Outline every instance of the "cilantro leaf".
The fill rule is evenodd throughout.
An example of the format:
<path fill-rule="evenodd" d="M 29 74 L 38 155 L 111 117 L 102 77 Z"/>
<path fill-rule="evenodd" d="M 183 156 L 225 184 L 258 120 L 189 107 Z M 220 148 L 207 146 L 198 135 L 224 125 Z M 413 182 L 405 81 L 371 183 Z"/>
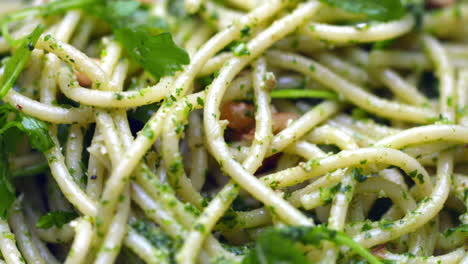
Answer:
<path fill-rule="evenodd" d="M 5 148 L 4 143 L 5 138 L 1 137 L 0 140 L 0 202 L 0 218 L 6 220 L 8 216 L 9 211 L 15 199 L 15 190 L 13 185 L 11 181 L 12 177 L 9 168 L 8 156 Z"/>
<path fill-rule="evenodd" d="M 7 61 L 4 72 L 0 80 L 0 99 L 4 97 L 8 91 L 12 88 L 18 77 L 25 65 L 31 55 L 31 53 L 40 36 L 43 32 L 45 28 L 41 25 L 38 25 L 33 32 L 20 42 L 20 46 L 14 53 L 12 57 Z"/>
<path fill-rule="evenodd" d="M 36 224 L 37 227 L 43 229 L 48 229 L 54 227 L 54 226 L 60 228 L 74 219 L 78 217 L 78 215 L 76 212 L 66 211 L 53 211 L 46 214 L 41 217 L 40 218 Z"/>
<path fill-rule="evenodd" d="M 405 8 L 400 0 L 319 0 L 322 2 L 330 5 L 344 10 L 351 13 L 365 14 L 371 19 L 379 21 L 387 21 L 391 20 L 398 19 L 405 15 Z"/>
<path fill-rule="evenodd" d="M 161 19 L 150 16 L 148 12 L 140 8 L 140 4 L 134 1 L 123 0 L 119 1 L 104 1 L 104 4 L 93 7 L 92 12 L 108 23 L 111 27 L 116 39 L 122 44 L 129 56 L 143 67 L 147 71 L 157 78 L 173 74 L 177 71 L 181 70 L 183 65 L 190 64 L 190 58 L 186 51 L 175 44 L 170 33 L 168 33 L 168 25 Z"/>
<path fill-rule="evenodd" d="M 315 246 L 320 246 L 321 242 L 325 240 L 332 242 L 338 245 L 345 245 L 364 258 L 371 264 L 382 264 L 382 262 L 374 256 L 366 249 L 342 232 L 331 230 L 323 226 L 318 226 L 314 227 L 290 227 L 279 229 L 271 229 L 266 231 L 259 237 L 255 246 L 243 260 L 243 264 L 271 263 L 294 264 L 298 264 L 309 263 L 304 254 L 294 243 L 308 244 Z"/>

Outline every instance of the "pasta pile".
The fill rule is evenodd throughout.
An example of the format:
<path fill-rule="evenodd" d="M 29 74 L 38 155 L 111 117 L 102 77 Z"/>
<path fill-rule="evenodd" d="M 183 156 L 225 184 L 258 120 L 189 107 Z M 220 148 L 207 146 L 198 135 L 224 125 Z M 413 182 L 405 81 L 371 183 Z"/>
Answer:
<path fill-rule="evenodd" d="M 468 61 L 468 4 L 462 1 L 282 0 L 140 0 L 0 1 L 1 40 L 0 119 L 0 263 L 69 263 L 365 263 L 468 263 L 467 243 L 468 225 Z"/>

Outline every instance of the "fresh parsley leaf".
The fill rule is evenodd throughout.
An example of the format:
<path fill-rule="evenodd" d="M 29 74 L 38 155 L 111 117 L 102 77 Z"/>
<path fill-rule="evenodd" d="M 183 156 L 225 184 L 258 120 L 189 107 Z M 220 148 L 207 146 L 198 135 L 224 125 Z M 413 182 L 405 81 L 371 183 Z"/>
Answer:
<path fill-rule="evenodd" d="M 62 228 L 62 226 L 68 223 L 74 219 L 78 217 L 78 215 L 76 212 L 66 211 L 53 211 L 46 214 L 41 217 L 40 218 L 36 224 L 37 227 L 43 229 L 48 229 L 54 227 Z"/>
<path fill-rule="evenodd" d="M 33 49 L 44 29 L 44 28 L 41 24 L 35 28 L 35 30 L 24 39 L 21 42 L 18 49 L 14 53 L 12 57 L 7 61 L 4 72 L 0 80 L 0 99 L 4 97 L 8 91 L 12 88 L 23 69 L 30 56 Z"/>
<path fill-rule="evenodd" d="M 4 134 L 8 130 L 12 128 L 16 128 L 21 131 L 27 135 L 29 140 L 32 147 L 42 152 L 44 152 L 48 150 L 54 146 L 54 142 L 50 136 L 48 129 L 48 124 L 43 121 L 37 119 L 33 117 L 27 115 L 17 110 L 11 106 L 7 104 L 0 106 L 0 134 Z M 8 121 L 6 119 L 7 115 L 11 113 L 15 115 L 14 120 Z"/>
<path fill-rule="evenodd" d="M 279 230 L 270 229 L 264 233 L 257 239 L 256 244 L 242 262 L 244 264 L 270 263 L 299 264 L 309 263 L 303 252 L 298 248 L 294 240 L 288 238 Z"/>
<path fill-rule="evenodd" d="M 24 132 L 28 137 L 33 147 L 41 151 L 45 151 L 51 148 L 54 144 L 49 134 L 47 124 L 30 116 L 24 114 L 7 104 L 0 105 L 0 202 L 0 218 L 7 219 L 10 208 L 15 199 L 15 188 L 11 181 L 13 177 L 9 167 L 8 153 L 15 152 L 16 144 L 21 138 L 21 132 Z M 12 120 L 8 119 L 13 116 Z"/>
<path fill-rule="evenodd" d="M 319 0 L 322 2 L 330 5 L 344 10 L 348 12 L 353 13 L 363 14 L 367 15 L 370 19 L 380 21 L 387 21 L 391 20 L 398 19 L 405 15 L 405 8 L 400 0 Z"/>
<path fill-rule="evenodd" d="M 182 70 L 182 65 L 190 64 L 190 58 L 186 51 L 175 44 L 170 33 L 167 32 L 168 30 L 167 24 L 161 19 L 150 16 L 147 11 L 141 9 L 139 3 L 132 1 L 105 1 L 101 0 L 103 4 L 94 6 L 91 11 L 110 25 L 114 34 L 116 39 L 121 43 L 131 58 L 141 65 L 147 71 L 157 78 L 173 74 L 177 71 Z"/>
<path fill-rule="evenodd" d="M 0 135 L 0 202 L 0 218 L 6 220 L 8 217 L 9 211 L 15 199 L 15 190 L 13 185 L 11 181 L 12 178 L 9 167 L 8 156 L 4 144 L 5 138 Z"/>
<path fill-rule="evenodd" d="M 21 125 L 17 127 L 24 132 L 25 132 L 28 137 L 33 148 L 44 152 L 48 150 L 54 146 L 52 139 L 49 134 L 48 129 L 48 125 L 44 122 L 33 117 L 18 112 L 19 119 Z"/>
<path fill-rule="evenodd" d="M 320 246 L 322 241 L 329 241 L 339 245 L 345 245 L 372 264 L 383 264 L 380 260 L 374 256 L 366 249 L 342 232 L 331 230 L 323 226 L 317 226 L 315 227 L 290 227 L 279 229 L 271 229 L 266 231 L 259 237 L 255 246 L 244 259 L 242 263 L 247 264 L 279 263 L 286 264 L 298 264 L 309 263 L 304 254 L 295 244 L 298 243 L 315 246 Z"/>
<path fill-rule="evenodd" d="M 42 5 L 25 9 L 12 13 L 0 21 L 1 26 L 5 37 L 9 36 L 7 23 L 33 16 L 46 16 L 60 13 L 69 10 L 77 8 L 83 8 L 89 13 L 94 15 L 102 19 L 109 24 L 116 38 L 122 45 L 130 57 L 138 63 L 147 71 L 157 78 L 164 76 L 171 75 L 182 69 L 182 65 L 186 65 L 190 63 L 190 58 L 186 51 L 175 44 L 170 33 L 168 33 L 168 27 L 164 20 L 150 15 L 149 11 L 139 7 L 141 3 L 131 0 L 59 0 Z M 7 93 L 0 89 L 0 97 Z"/>

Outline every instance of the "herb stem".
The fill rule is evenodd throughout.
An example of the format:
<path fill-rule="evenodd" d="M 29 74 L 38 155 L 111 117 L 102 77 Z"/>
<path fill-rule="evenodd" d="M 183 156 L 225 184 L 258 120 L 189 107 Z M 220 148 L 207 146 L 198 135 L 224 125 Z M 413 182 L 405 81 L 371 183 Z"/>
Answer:
<path fill-rule="evenodd" d="M 291 89 L 290 89 L 286 89 L 282 90 L 275 90 L 270 93 L 270 96 L 275 99 L 289 99 L 310 98 L 315 98 L 326 99 L 337 100 L 338 98 L 337 94 L 333 92 L 328 91 L 316 90 Z"/>
<path fill-rule="evenodd" d="M 8 91 L 12 88 L 23 69 L 26 63 L 31 55 L 32 49 L 37 42 L 40 36 L 44 31 L 44 26 L 38 25 L 30 35 L 21 41 L 20 47 L 16 51 L 8 61 L 6 64 L 5 69 L 3 75 L 0 80 L 0 99 L 4 97 Z"/>
<path fill-rule="evenodd" d="M 45 172 L 49 167 L 47 162 L 45 161 L 42 162 L 28 167 L 27 167 L 23 169 L 17 170 L 12 173 L 13 178 L 25 177 L 34 176 Z"/>
<path fill-rule="evenodd" d="M 98 0 L 66 0 L 64 1 L 56 1 L 45 4 L 23 9 L 12 13 L 6 16 L 1 20 L 0 24 L 8 23 L 14 21 L 23 19 L 40 14 L 44 16 L 51 15 L 63 12 L 75 8 L 79 8 L 97 1 Z"/>
<path fill-rule="evenodd" d="M 335 237 L 334 238 L 335 242 L 338 244 L 346 245 L 347 246 L 359 255 L 364 258 L 370 263 L 368 264 L 384 264 L 379 259 L 372 254 L 366 249 L 346 235 L 343 234 L 339 232 L 337 232 Z"/>

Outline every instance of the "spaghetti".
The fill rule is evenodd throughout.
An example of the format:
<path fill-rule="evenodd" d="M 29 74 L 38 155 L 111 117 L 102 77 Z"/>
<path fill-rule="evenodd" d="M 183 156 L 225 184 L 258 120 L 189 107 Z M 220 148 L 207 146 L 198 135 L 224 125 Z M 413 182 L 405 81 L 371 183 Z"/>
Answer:
<path fill-rule="evenodd" d="M 328 0 L 289 1 L 277 0 L 220 1 L 202 0 L 62 0 L 4 1 L 0 3 L 1 96 L 0 116 L 0 263 L 97 263 L 347 263 L 356 263 L 364 258 L 370 263 L 467 263 L 468 205 L 468 45 L 465 38 L 468 6 L 464 1 Z"/>

